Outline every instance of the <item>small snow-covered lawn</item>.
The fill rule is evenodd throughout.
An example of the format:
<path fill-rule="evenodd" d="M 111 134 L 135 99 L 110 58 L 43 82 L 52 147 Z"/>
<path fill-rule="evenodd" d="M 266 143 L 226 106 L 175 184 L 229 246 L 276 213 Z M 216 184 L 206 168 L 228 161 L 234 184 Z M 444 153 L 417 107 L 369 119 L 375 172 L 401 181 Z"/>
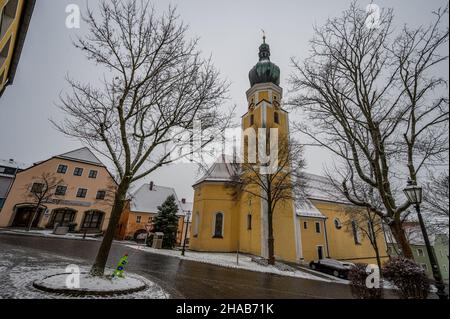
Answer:
<path fill-rule="evenodd" d="M 20 229 L 0 229 L 1 233 L 11 234 L 15 234 L 33 236 L 50 237 L 57 238 L 78 239 L 83 239 L 83 234 L 71 233 L 70 233 L 63 235 L 59 235 L 53 234 L 53 230 L 33 230 L 29 231 Z M 97 238 L 93 237 L 88 234 L 87 236 L 86 234 L 85 240 L 100 240 Z"/>
<path fill-rule="evenodd" d="M 6 251 L 0 251 L 0 299 L 103 299 L 107 298 L 120 299 L 167 299 L 171 296 L 160 286 L 154 282 L 142 276 L 125 272 L 125 278 L 129 280 L 115 279 L 112 280 L 92 277 L 82 275 L 89 272 L 90 267 L 79 260 L 55 255 L 32 250 L 25 250 L 13 248 Z M 43 291 L 35 287 L 33 283 L 41 281 L 46 278 L 59 274 L 69 274 L 67 267 L 77 266 L 82 274 L 80 278 L 80 290 L 86 288 L 94 288 L 98 291 L 113 288 L 118 291 L 129 288 L 134 288 L 137 284 L 136 279 L 145 285 L 145 289 L 127 294 L 118 294 L 106 296 L 95 295 L 70 295 Z M 49 281 L 49 285 L 53 284 L 55 289 L 64 284 L 67 277 L 63 275 L 61 282 L 61 277 L 55 277 Z M 112 269 L 106 270 L 111 273 Z M 109 286 L 104 284 L 108 281 Z"/>
<path fill-rule="evenodd" d="M 239 262 L 237 262 L 237 254 L 233 253 L 210 253 L 186 251 L 185 256 L 181 256 L 181 251 L 175 250 L 155 249 L 150 247 L 139 245 L 131 245 L 127 244 L 126 246 L 134 249 L 162 255 L 170 256 L 186 260 L 210 264 L 230 268 L 234 268 L 266 273 L 270 273 L 280 275 L 306 279 L 323 281 L 327 282 L 340 281 L 337 279 L 328 279 L 316 276 L 307 272 L 298 270 L 289 271 L 283 270 L 273 266 L 264 266 L 252 261 L 252 256 L 241 254 L 239 254 Z"/>

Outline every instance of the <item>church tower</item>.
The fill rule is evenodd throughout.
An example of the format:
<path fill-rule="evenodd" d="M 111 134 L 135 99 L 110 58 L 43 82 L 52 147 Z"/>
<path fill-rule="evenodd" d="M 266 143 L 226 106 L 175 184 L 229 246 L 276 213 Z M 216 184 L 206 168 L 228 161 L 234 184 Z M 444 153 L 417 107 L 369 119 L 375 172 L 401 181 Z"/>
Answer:
<path fill-rule="evenodd" d="M 282 107 L 283 90 L 280 86 L 280 68 L 270 60 L 271 53 L 269 44 L 266 43 L 265 35 L 259 49 L 259 60 L 249 73 L 250 89 L 246 92 L 248 104 L 248 111 L 242 118 L 242 129 L 245 131 L 252 127 L 257 133 L 259 129 L 278 129 L 278 147 L 286 146 L 289 139 L 289 120 L 288 113 Z M 264 257 L 268 257 L 268 220 L 267 205 L 264 200 L 244 194 L 241 202 L 241 224 L 244 220 L 242 216 L 246 216 L 246 220 L 252 220 L 253 225 L 251 233 L 246 228 L 240 230 L 240 242 L 241 249 L 250 251 Z M 297 257 L 294 252 L 298 251 L 296 238 L 294 205 L 291 200 L 286 200 L 278 206 L 273 218 L 275 245 L 275 256 L 280 259 L 296 261 Z M 248 151 L 246 142 L 244 144 L 244 155 Z M 288 242 L 291 247 L 285 247 Z"/>
<path fill-rule="evenodd" d="M 237 198 L 233 196 L 229 184 L 233 177 L 235 166 L 227 162 L 225 156 L 210 167 L 208 171 L 194 186 L 195 194 L 190 246 L 191 250 L 208 251 L 233 252 L 238 251 L 268 258 L 268 213 L 266 201 L 257 196 L 244 192 Z M 248 110 L 242 117 L 242 128 L 244 132 L 250 128 L 254 130 L 257 137 L 259 129 L 278 129 L 278 147 L 289 140 L 289 121 L 288 114 L 282 107 L 283 90 L 280 86 L 280 68 L 270 60 L 271 52 L 264 36 L 263 41 L 259 48 L 259 60 L 249 73 L 250 88 L 246 93 L 248 104 Z M 292 200 L 286 200 L 278 205 L 273 216 L 273 228 L 275 241 L 274 248 L 275 258 L 282 260 L 299 261 L 299 231 Z M 246 142 L 244 138 L 244 160 L 247 153 Z"/>

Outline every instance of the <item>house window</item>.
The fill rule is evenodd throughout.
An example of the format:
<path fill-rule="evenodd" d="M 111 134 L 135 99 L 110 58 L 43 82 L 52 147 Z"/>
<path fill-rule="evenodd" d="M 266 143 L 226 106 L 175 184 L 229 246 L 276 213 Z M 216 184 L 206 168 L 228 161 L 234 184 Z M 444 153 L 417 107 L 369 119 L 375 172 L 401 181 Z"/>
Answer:
<path fill-rule="evenodd" d="M 217 213 L 215 214 L 214 233 L 214 238 L 223 238 L 223 221 L 224 217 L 223 213 Z"/>
<path fill-rule="evenodd" d="M 66 174 L 68 167 L 69 166 L 65 165 L 62 164 L 58 166 L 57 173 L 64 174 Z"/>
<path fill-rule="evenodd" d="M 341 219 L 335 218 L 334 220 L 334 224 L 336 229 L 340 229 L 342 228 L 342 224 L 340 220 Z"/>
<path fill-rule="evenodd" d="M 250 115 L 250 126 L 253 126 L 254 124 L 254 115 L 252 115 L 254 114 Z"/>
<path fill-rule="evenodd" d="M 417 254 L 419 257 L 423 257 L 424 256 L 424 252 L 422 248 L 418 248 L 417 250 Z"/>
<path fill-rule="evenodd" d="M 279 113 L 278 112 L 274 112 L 274 122 L 277 124 L 279 124 Z"/>
<path fill-rule="evenodd" d="M 140 224 L 141 222 L 141 216 L 136 216 L 136 223 Z"/>
<path fill-rule="evenodd" d="M 106 191 L 100 190 L 102 191 L 98 191 L 96 197 L 97 200 L 104 200 L 106 196 Z"/>
<path fill-rule="evenodd" d="M 77 192 L 77 198 L 86 198 L 87 194 L 87 192 L 88 190 L 84 188 L 79 188 Z"/>
<path fill-rule="evenodd" d="M 148 223 L 151 224 L 153 222 L 153 218 L 151 215 L 148 219 Z"/>
<path fill-rule="evenodd" d="M 428 268 L 427 264 L 421 264 L 422 268 L 426 271 L 428 270 Z"/>
<path fill-rule="evenodd" d="M 247 230 L 251 230 L 252 228 L 252 216 L 253 215 L 249 214 L 247 216 Z"/>
<path fill-rule="evenodd" d="M 104 213 L 99 211 L 90 211 L 85 213 L 85 216 L 82 224 L 82 228 L 85 229 L 95 229 L 99 230 L 102 222 L 103 220 Z"/>
<path fill-rule="evenodd" d="M 67 186 L 65 186 L 59 185 L 61 186 L 57 186 L 55 191 L 55 195 L 58 196 L 65 196 L 67 191 Z"/>
<path fill-rule="evenodd" d="M 320 222 L 316 222 L 315 225 L 315 229 L 317 234 L 318 232 L 320 235 L 321 231 L 321 227 Z"/>
<path fill-rule="evenodd" d="M 53 211 L 53 215 L 50 222 L 48 226 L 49 228 L 53 228 L 57 223 L 60 226 L 67 226 L 75 220 L 76 211 L 68 209 L 58 209 Z"/>
<path fill-rule="evenodd" d="M 94 170 L 90 170 L 89 174 L 89 178 L 93 179 L 97 178 L 98 172 L 99 171 Z"/>
<path fill-rule="evenodd" d="M 359 245 L 360 244 L 361 244 L 360 236 L 357 224 L 355 221 L 352 221 L 351 223 L 353 235 L 355 244 Z"/>
<path fill-rule="evenodd" d="M 42 193 L 44 189 L 44 184 L 42 183 L 33 183 L 32 187 L 31 188 L 31 193 L 38 194 L 38 193 Z"/>
<path fill-rule="evenodd" d="M 447 265 L 443 265 L 444 271 L 447 272 L 448 272 L 448 268 Z"/>
<path fill-rule="evenodd" d="M 194 237 L 198 237 L 199 229 L 199 221 L 200 223 L 199 213 L 197 212 L 196 211 L 194 220 L 193 235 Z"/>
<path fill-rule="evenodd" d="M 78 168 L 78 167 L 74 169 L 74 171 L 73 175 L 76 176 L 82 176 L 83 172 L 83 168 Z"/>
<path fill-rule="evenodd" d="M 308 223 L 305 221 L 303 224 L 304 229 L 308 229 Z"/>

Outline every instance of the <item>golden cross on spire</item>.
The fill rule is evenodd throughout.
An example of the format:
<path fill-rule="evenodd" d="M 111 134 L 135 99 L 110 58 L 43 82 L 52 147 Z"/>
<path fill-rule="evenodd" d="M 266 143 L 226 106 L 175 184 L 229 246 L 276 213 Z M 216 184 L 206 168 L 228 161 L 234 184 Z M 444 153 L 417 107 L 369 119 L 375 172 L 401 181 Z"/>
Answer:
<path fill-rule="evenodd" d="M 266 37 L 265 31 L 262 29 L 261 30 L 263 34 L 263 43 L 265 43 Z"/>

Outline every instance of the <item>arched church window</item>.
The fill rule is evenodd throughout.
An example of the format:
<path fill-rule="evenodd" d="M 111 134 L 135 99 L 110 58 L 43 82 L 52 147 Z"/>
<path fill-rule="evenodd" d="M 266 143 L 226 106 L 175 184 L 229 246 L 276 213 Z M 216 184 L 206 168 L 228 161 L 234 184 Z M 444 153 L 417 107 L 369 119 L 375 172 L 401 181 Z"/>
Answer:
<path fill-rule="evenodd" d="M 223 238 L 223 226 L 224 214 L 219 212 L 215 214 L 214 231 L 214 238 Z"/>
<path fill-rule="evenodd" d="M 279 113 L 278 112 L 274 112 L 274 122 L 277 124 L 279 124 Z"/>
<path fill-rule="evenodd" d="M 247 216 L 247 230 L 252 230 L 252 216 L 253 215 L 249 214 Z"/>
<path fill-rule="evenodd" d="M 352 230 L 355 244 L 357 245 L 361 244 L 361 241 L 358 227 L 357 223 L 353 220 L 354 221 L 351 221 Z"/>
<path fill-rule="evenodd" d="M 194 224 L 193 235 L 194 237 L 198 237 L 199 227 L 199 214 L 197 211 L 195 214 L 194 220 Z"/>
<path fill-rule="evenodd" d="M 334 220 L 334 224 L 336 228 L 336 229 L 340 229 L 342 228 L 342 224 L 340 220 L 341 219 L 335 218 Z"/>
<path fill-rule="evenodd" d="M 250 116 L 250 126 L 253 126 L 254 124 L 254 116 L 252 113 Z"/>

